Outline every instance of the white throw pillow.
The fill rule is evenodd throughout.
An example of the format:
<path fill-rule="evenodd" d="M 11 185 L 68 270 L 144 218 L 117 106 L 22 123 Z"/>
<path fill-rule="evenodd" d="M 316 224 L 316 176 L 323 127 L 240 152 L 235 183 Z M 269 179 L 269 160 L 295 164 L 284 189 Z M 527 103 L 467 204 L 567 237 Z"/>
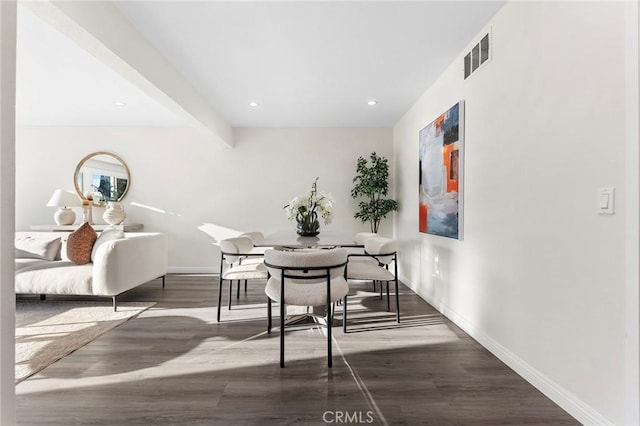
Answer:
<path fill-rule="evenodd" d="M 14 254 L 16 258 L 29 258 L 47 260 L 52 261 L 56 259 L 59 254 L 62 245 L 61 238 L 45 239 L 39 239 L 31 237 L 24 237 L 15 239 L 15 252 Z"/>
<path fill-rule="evenodd" d="M 102 231 L 94 244 L 91 254 L 91 261 L 93 262 L 99 247 L 106 242 L 124 238 L 124 232 L 120 229 L 113 227 L 109 227 Z"/>

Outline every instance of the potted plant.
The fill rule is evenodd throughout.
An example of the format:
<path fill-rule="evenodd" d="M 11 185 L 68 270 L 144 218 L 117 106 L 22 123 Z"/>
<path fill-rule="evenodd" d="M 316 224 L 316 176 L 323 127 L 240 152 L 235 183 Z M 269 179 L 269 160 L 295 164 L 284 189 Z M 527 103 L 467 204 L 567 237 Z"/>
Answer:
<path fill-rule="evenodd" d="M 333 198 L 330 193 L 320 192 L 317 189 L 317 182 L 319 178 L 316 178 L 306 195 L 298 196 L 293 199 L 284 207 L 286 211 L 288 219 L 297 221 L 297 233 L 302 236 L 314 236 L 319 234 L 319 226 L 318 214 L 319 212 L 325 224 L 329 224 L 332 219 Z"/>
<path fill-rule="evenodd" d="M 357 161 L 356 174 L 353 179 L 354 185 L 350 195 L 355 199 L 361 197 L 366 199 L 359 202 L 359 210 L 355 213 L 354 217 L 360 219 L 363 223 L 370 222 L 371 233 L 372 232 L 377 234 L 380 222 L 387 214 L 398 209 L 398 204 L 395 200 L 383 198 L 388 194 L 388 187 L 389 169 L 387 159 L 377 155 L 374 151 L 370 156 L 370 166 L 368 160 L 361 156 Z"/>

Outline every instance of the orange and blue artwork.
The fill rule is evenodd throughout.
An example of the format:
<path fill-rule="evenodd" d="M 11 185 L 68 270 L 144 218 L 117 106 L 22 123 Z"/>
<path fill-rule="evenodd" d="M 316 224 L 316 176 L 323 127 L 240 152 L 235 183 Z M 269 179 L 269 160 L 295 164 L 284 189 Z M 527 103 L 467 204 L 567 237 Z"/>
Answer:
<path fill-rule="evenodd" d="M 461 238 L 461 221 L 460 196 L 462 171 L 463 117 L 463 102 L 458 102 L 425 127 L 419 131 L 419 231 L 425 233 L 457 239 Z"/>

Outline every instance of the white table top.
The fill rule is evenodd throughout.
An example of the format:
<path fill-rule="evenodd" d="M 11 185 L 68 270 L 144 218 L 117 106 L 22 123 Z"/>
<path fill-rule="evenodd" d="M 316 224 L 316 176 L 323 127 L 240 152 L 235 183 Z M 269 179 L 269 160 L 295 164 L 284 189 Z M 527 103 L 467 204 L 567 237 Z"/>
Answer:
<path fill-rule="evenodd" d="M 263 246 L 277 246 L 301 248 L 318 247 L 332 247 L 336 246 L 347 247 L 359 247 L 354 241 L 354 236 L 350 234 L 321 230 L 319 235 L 312 237 L 304 237 L 297 235 L 295 229 L 288 231 L 279 231 L 266 236 L 264 240 L 258 245 Z"/>

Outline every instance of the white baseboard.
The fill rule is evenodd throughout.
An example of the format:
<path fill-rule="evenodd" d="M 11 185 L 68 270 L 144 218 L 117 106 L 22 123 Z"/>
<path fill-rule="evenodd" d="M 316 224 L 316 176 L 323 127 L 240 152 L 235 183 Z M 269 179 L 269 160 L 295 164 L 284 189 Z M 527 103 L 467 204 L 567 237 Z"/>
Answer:
<path fill-rule="evenodd" d="M 414 289 L 419 296 L 430 304 L 477 341 L 494 355 L 559 406 L 583 424 L 588 425 L 613 425 L 613 423 L 588 404 L 529 364 L 481 330 L 473 323 L 457 313 L 445 304 L 436 301 Z M 404 283 L 410 282 L 405 278 L 400 280 Z"/>
<path fill-rule="evenodd" d="M 214 267 L 188 267 L 174 266 L 170 266 L 166 269 L 168 273 L 179 274 L 210 274 L 219 275 L 219 269 Z"/>

